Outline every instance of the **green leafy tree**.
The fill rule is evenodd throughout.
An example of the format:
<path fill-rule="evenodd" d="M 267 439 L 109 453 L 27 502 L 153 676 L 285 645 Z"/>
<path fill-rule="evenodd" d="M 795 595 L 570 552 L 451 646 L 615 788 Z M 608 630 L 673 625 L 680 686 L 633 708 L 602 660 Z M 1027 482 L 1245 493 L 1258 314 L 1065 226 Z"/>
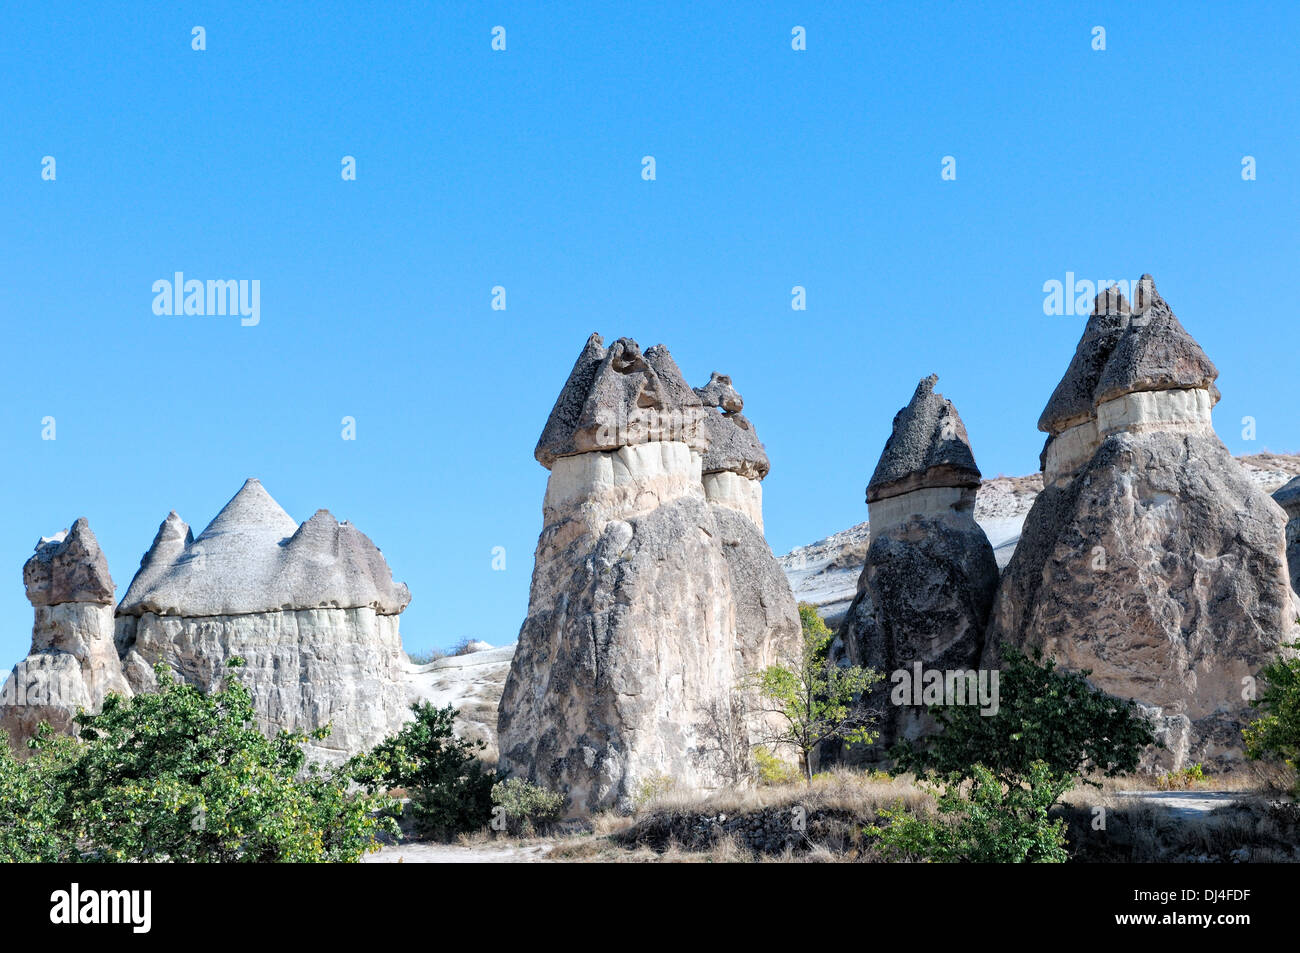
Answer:
<path fill-rule="evenodd" d="M 414 718 L 366 754 L 353 759 L 347 768 L 357 782 L 373 792 L 404 787 L 410 797 L 410 808 L 421 835 L 446 838 L 459 833 L 481 829 L 489 822 L 492 804 L 491 793 L 497 776 L 477 757 L 486 744 L 458 738 L 453 730 L 457 711 L 451 705 L 440 709 L 428 701 L 411 705 Z"/>
<path fill-rule="evenodd" d="M 825 741 L 840 739 L 850 744 L 870 744 L 878 734 L 870 730 L 871 721 L 862 700 L 865 692 L 884 676 L 869 669 L 827 664 L 828 650 L 833 634 L 812 605 L 802 602 L 798 608 L 803 633 L 800 656 L 784 665 L 772 665 L 745 680 L 760 698 L 756 710 L 774 716 L 777 727 L 757 741 L 776 746 L 791 746 L 799 752 L 802 770 L 809 784 L 812 780 L 812 752 Z"/>
<path fill-rule="evenodd" d="M 1084 673 L 1061 672 L 1036 649 L 1032 657 L 1004 645 L 996 714 L 982 714 L 979 706 L 957 705 L 937 707 L 938 734 L 922 741 L 900 743 L 892 751 L 897 769 L 927 776 L 972 778 L 975 765 L 981 765 L 1007 787 L 1022 787 L 1031 776 L 1045 776 L 1054 803 L 1079 780 L 1095 785 L 1086 775 L 1095 772 L 1111 777 L 1135 770 L 1144 748 L 1156 742 L 1149 723 L 1131 701 L 1118 700 L 1088 685 Z"/>
<path fill-rule="evenodd" d="M 1247 755 L 1252 759 L 1273 758 L 1281 760 L 1293 770 L 1300 769 L 1300 658 L 1293 657 L 1277 659 L 1263 670 L 1264 689 L 1262 695 L 1251 703 L 1262 712 L 1261 717 L 1251 722 L 1243 731 Z M 1300 776 L 1296 776 L 1296 790 L 1300 794 Z M 1300 643 L 1292 643 L 1289 648 L 1300 649 Z"/>
<path fill-rule="evenodd" d="M 1023 784 L 1007 785 L 981 764 L 971 767 L 969 781 L 954 773 L 941 784 L 927 784 L 937 795 L 938 817 L 923 817 L 905 810 L 900 806 L 879 812 L 888 826 L 866 829 L 869 836 L 877 837 L 885 854 L 892 859 L 917 859 L 948 863 L 989 863 L 1066 862 L 1065 820 L 1048 816 L 1057 795 L 1058 780 L 1046 762 L 1031 763 Z"/>
<path fill-rule="evenodd" d="M 209 693 L 176 681 L 164 665 L 157 666 L 158 691 L 127 698 L 109 694 L 99 714 L 75 716 L 81 738 L 73 743 L 39 736 L 33 743 L 37 759 L 62 762 L 48 769 L 60 824 L 78 846 L 72 860 L 226 862 L 309 862 L 354 861 L 378 846 L 376 835 L 382 829 L 396 830 L 394 823 L 379 816 L 386 800 L 348 791 L 348 776 L 307 764 L 302 747 L 308 736 L 284 733 L 270 740 L 258 729 L 250 693 L 233 671 L 219 690 Z M 329 735 L 326 727 L 313 734 L 317 739 Z M 242 660 L 231 659 L 232 671 L 242 666 Z"/>
<path fill-rule="evenodd" d="M 64 794 L 54 775 L 61 761 L 54 740 L 47 741 L 51 753 L 45 758 L 33 757 L 23 761 L 16 759 L 5 732 L 0 732 L 0 862 L 12 863 L 57 862 L 69 856 L 73 845 L 59 818 Z M 47 738 L 51 734 L 48 724 L 37 729 Z M 60 753 L 67 753 L 67 744 L 57 746 Z"/>

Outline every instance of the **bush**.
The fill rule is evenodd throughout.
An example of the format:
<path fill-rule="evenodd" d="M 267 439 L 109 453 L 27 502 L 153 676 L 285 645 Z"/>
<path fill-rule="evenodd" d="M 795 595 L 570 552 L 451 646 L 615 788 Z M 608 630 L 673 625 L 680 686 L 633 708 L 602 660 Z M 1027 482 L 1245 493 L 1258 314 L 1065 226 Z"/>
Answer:
<path fill-rule="evenodd" d="M 459 833 L 482 829 L 487 823 L 491 812 L 491 792 L 496 776 L 476 755 L 486 747 L 485 742 L 460 739 L 454 733 L 455 708 L 451 706 L 438 708 L 428 701 L 411 705 L 414 719 L 365 754 L 351 760 L 348 769 L 357 782 L 372 792 L 404 787 L 410 797 L 409 807 L 420 835 L 447 839 Z"/>
<path fill-rule="evenodd" d="M 676 781 L 672 777 L 661 774 L 656 774 L 641 780 L 633 800 L 636 809 L 641 809 L 672 791 L 676 786 Z"/>
<path fill-rule="evenodd" d="M 1040 650 L 1031 657 L 1004 645 L 1004 663 L 999 676 L 999 701 L 997 713 L 984 716 L 976 706 L 943 706 L 936 709 L 940 732 L 921 743 L 903 743 L 892 749 L 897 769 L 923 775 L 972 777 L 971 766 L 979 763 L 1006 786 L 1019 786 L 1035 772 L 1038 764 L 1057 791 L 1051 803 L 1092 770 L 1111 777 L 1135 770 L 1144 749 L 1156 741 L 1149 724 L 1133 702 L 1116 699 L 1087 685 L 1087 673 L 1056 672 L 1054 660 L 1044 661 Z"/>
<path fill-rule="evenodd" d="M 233 672 L 221 689 L 211 693 L 177 682 L 163 664 L 156 668 L 159 690 L 127 699 L 109 694 L 99 715 L 77 714 L 80 738 L 57 737 L 44 729 L 30 743 L 34 756 L 15 773 L 11 760 L 0 761 L 9 789 L 32 822 L 18 846 L 47 858 L 51 848 L 64 860 L 226 862 L 307 862 L 354 861 L 378 847 L 376 833 L 396 827 L 378 815 L 387 804 L 384 799 L 349 792 L 347 775 L 306 765 L 302 745 L 308 737 L 283 733 L 272 741 L 257 728 L 250 694 Z M 40 836 L 47 812 L 59 829 L 54 839 Z M 231 659 L 231 669 L 238 669 L 243 661 Z M 313 736 L 325 738 L 328 727 Z"/>
<path fill-rule="evenodd" d="M 1156 783 L 1157 788 L 1161 790 L 1185 790 L 1206 783 L 1207 779 L 1202 767 L 1199 763 L 1192 766 L 1164 774 L 1157 778 Z"/>
<path fill-rule="evenodd" d="M 1300 658 L 1283 658 L 1272 663 L 1263 670 L 1264 693 L 1251 704 L 1262 712 L 1262 716 L 1248 725 L 1243 731 L 1247 756 L 1252 759 L 1268 758 L 1281 760 L 1294 771 L 1300 768 Z M 1295 793 L 1300 795 L 1300 775 L 1295 780 Z M 1300 643 L 1292 643 L 1289 648 L 1300 649 Z"/>
<path fill-rule="evenodd" d="M 754 748 L 754 758 L 760 784 L 772 786 L 790 783 L 800 778 L 800 773 L 796 767 L 781 759 L 762 745 Z"/>
<path fill-rule="evenodd" d="M 564 806 L 564 796 L 518 778 L 512 778 L 492 785 L 491 800 L 501 810 L 493 812 L 504 819 L 506 831 L 514 835 L 530 837 L 545 830 L 547 826 L 559 819 Z"/>
<path fill-rule="evenodd" d="M 889 824 L 883 828 L 867 828 L 867 834 L 878 839 L 884 853 L 892 859 L 909 860 L 916 859 L 947 863 L 984 863 L 1063 862 L 1067 860 L 1064 818 L 1050 819 L 1049 811 L 1057 796 L 1057 780 L 1046 763 L 1038 762 L 1030 767 L 1024 784 L 1005 785 L 984 765 L 973 766 L 969 783 L 954 773 L 943 786 L 930 785 L 937 795 L 939 817 L 923 817 L 906 811 L 900 806 L 879 813 Z"/>
<path fill-rule="evenodd" d="M 36 863 L 61 861 L 70 854 L 72 845 L 59 819 L 63 801 L 63 792 L 55 777 L 55 770 L 60 762 L 52 756 L 47 758 L 34 757 L 21 762 L 13 755 L 7 735 L 0 731 L 0 862 Z M 47 725 L 41 725 L 42 734 L 47 737 L 51 734 Z"/>

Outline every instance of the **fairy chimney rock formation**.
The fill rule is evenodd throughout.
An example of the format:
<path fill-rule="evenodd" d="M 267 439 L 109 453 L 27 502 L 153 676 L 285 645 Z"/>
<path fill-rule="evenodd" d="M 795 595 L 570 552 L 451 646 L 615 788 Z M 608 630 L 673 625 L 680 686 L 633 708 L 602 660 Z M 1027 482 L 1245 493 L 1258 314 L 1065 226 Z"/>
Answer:
<path fill-rule="evenodd" d="M 920 736 L 930 730 L 933 722 L 925 709 L 890 703 L 892 673 L 914 670 L 916 663 L 929 670 L 971 670 L 981 655 L 984 631 L 999 576 L 991 544 L 973 517 L 980 477 L 965 428 L 952 402 L 935 392 L 936 375 L 921 380 L 909 404 L 896 415 L 891 433 L 867 490 L 870 542 L 856 595 L 832 643 L 832 662 L 870 667 L 888 678 L 871 693 L 881 738 L 868 750 L 848 753 L 848 760 L 878 760 L 892 741 Z"/>
<path fill-rule="evenodd" d="M 116 640 L 128 680 L 137 692 L 156 688 L 153 666 L 162 660 L 184 680 L 209 690 L 226 677 L 228 658 L 241 655 L 247 663 L 240 676 L 251 691 L 262 729 L 272 734 L 281 729 L 305 733 L 330 723 L 331 735 L 311 745 L 317 754 L 334 759 L 365 749 L 393 730 L 406 716 L 398 616 L 411 599 L 407 586 L 395 582 L 380 550 L 361 531 L 321 510 L 299 526 L 255 479 L 249 479 L 197 538 L 174 511 L 165 519 L 117 611 Z"/>
<path fill-rule="evenodd" d="M 1242 689 L 1293 637 L 1296 608 L 1286 565 L 1284 514 L 1246 475 L 1213 431 L 1210 412 L 1219 398 L 1216 368 L 1157 291 L 1150 275 L 1142 276 L 1131 309 L 1112 288 L 1099 295 L 1072 362 L 1049 401 L 1039 426 L 1050 434 L 1043 456 L 1044 488 L 1027 517 L 1016 552 L 1004 572 L 988 630 L 985 664 L 995 664 L 1000 644 L 1042 649 L 1068 670 L 1091 670 L 1091 684 L 1115 696 L 1139 701 L 1149 712 L 1167 749 L 1150 753 L 1148 765 L 1162 769 L 1199 762 L 1220 771 L 1242 760 L 1241 727 L 1253 716 Z"/>
<path fill-rule="evenodd" d="M 718 516 L 725 512 L 744 522 L 762 540 L 749 518 L 706 499 L 702 469 L 710 444 L 705 408 L 662 345 L 643 351 L 626 337 L 607 346 L 593 334 L 576 362 L 543 430 L 534 456 L 550 470 L 527 612 L 499 708 L 498 725 L 502 769 L 567 795 L 569 812 L 579 814 L 611 807 L 628 810 L 642 782 L 668 775 L 684 788 L 708 790 L 735 778 L 737 751 L 748 754 L 746 730 L 729 712 L 745 650 L 737 631 L 736 591 Z"/>
<path fill-rule="evenodd" d="M 72 719 L 80 709 L 97 713 L 107 693 L 132 694 L 124 678 L 114 645 L 112 600 L 115 588 L 104 556 L 85 518 L 80 518 L 67 530 L 38 542 L 35 553 L 22 568 L 27 596 L 35 611 L 30 654 L 13 670 L 0 695 L 0 724 L 15 745 L 30 737 L 43 720 L 59 733 L 73 731 Z"/>

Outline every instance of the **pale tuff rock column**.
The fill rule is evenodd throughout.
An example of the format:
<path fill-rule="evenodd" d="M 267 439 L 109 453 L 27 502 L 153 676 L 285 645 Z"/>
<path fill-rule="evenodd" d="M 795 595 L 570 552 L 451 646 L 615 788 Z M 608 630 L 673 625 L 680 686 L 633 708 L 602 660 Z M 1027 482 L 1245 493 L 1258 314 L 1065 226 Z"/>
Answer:
<path fill-rule="evenodd" d="M 831 663 L 866 666 L 887 677 L 872 693 L 871 704 L 881 738 L 871 747 L 847 754 L 850 761 L 879 761 L 894 741 L 919 737 L 934 727 L 926 709 L 890 700 L 898 685 L 890 680 L 894 672 L 914 673 L 916 668 L 946 671 L 974 670 L 983 648 L 983 634 L 999 577 L 991 545 L 974 518 L 974 506 L 980 479 L 964 425 L 952 403 L 934 391 L 937 376 L 921 380 L 910 403 L 896 415 L 891 434 L 867 490 L 870 544 L 855 598 L 832 644 Z"/>
<path fill-rule="evenodd" d="M 1283 487 L 1273 494 L 1273 498 L 1286 512 L 1288 519 L 1286 531 L 1288 565 L 1293 589 L 1300 595 L 1300 476 L 1290 481 Z"/>
<path fill-rule="evenodd" d="M 749 673 L 797 658 L 801 648 L 801 630 L 796 603 L 787 580 L 763 535 L 761 482 L 770 470 L 770 462 L 751 422 L 742 414 L 743 400 L 728 375 L 713 373 L 706 387 L 694 389 L 706 409 L 704 421 L 708 440 L 701 467 L 705 497 L 711 503 L 723 540 L 723 551 L 731 569 L 733 596 L 735 600 L 740 672 Z"/>
<path fill-rule="evenodd" d="M 7 731 L 14 746 L 32 735 L 43 720 L 58 732 L 73 732 L 72 719 L 79 709 L 98 713 L 108 692 L 131 696 L 131 690 L 122 674 L 113 639 L 113 585 L 105 558 L 86 520 L 81 518 L 68 530 L 41 540 L 23 570 L 27 596 L 35 611 L 30 655 L 16 666 L 0 694 L 0 727 Z"/>
<path fill-rule="evenodd" d="M 314 756 L 331 761 L 367 749 L 397 728 L 407 717 L 398 619 L 411 597 L 406 585 L 395 583 L 383 555 L 367 537 L 348 522 L 340 523 L 324 509 L 299 526 L 256 480 L 249 480 L 196 539 L 174 511 L 163 523 L 117 611 L 116 640 L 126 673 L 136 691 L 155 690 L 154 664 L 164 661 L 182 680 L 209 690 L 222 682 L 232 655 L 246 659 L 240 677 L 249 688 L 262 730 L 270 735 L 282 730 L 305 733 L 330 723 L 331 735 L 308 746 Z"/>
<path fill-rule="evenodd" d="M 711 719 L 720 706 L 728 706 L 736 678 L 737 638 L 731 577 L 714 511 L 702 491 L 701 460 L 708 443 L 700 400 L 686 384 L 667 350 L 658 346 L 642 352 L 634 341 L 619 338 L 608 349 L 592 334 L 558 398 L 534 454 L 550 471 L 528 609 L 499 708 L 501 769 L 568 795 L 568 810 L 575 815 L 612 807 L 629 809 L 641 783 L 665 775 L 684 788 L 710 789 L 729 777 L 727 740 L 717 737 Z"/>
<path fill-rule="evenodd" d="M 1216 369 L 1145 276 L 1139 281 L 1137 301 L 1118 338 L 1095 350 L 1084 374 L 1078 373 L 1078 354 L 1043 417 L 1049 433 L 1057 425 L 1056 398 L 1064 389 L 1079 396 L 1090 388 L 1098 445 L 1076 468 L 1061 467 L 1027 517 L 1020 545 L 1004 573 L 988 634 L 990 650 L 1003 640 L 1017 646 L 1041 648 L 1066 669 L 1091 669 L 1090 683 L 1109 694 L 1138 701 L 1148 710 L 1169 750 L 1151 753 L 1151 763 L 1166 767 L 1198 762 L 1218 771 L 1242 760 L 1241 728 L 1253 715 L 1246 694 L 1252 679 L 1294 636 L 1295 605 L 1285 560 L 1285 515 L 1243 472 L 1213 431 L 1209 412 L 1218 399 Z M 1087 351 L 1098 313 L 1112 310 L 1099 304 L 1078 351 Z"/>
<path fill-rule="evenodd" d="M 745 403 L 728 376 L 714 372 L 706 386 L 694 390 L 706 409 L 704 421 L 708 439 L 701 466 L 704 491 L 718 525 L 723 552 L 730 570 L 736 622 L 737 673 L 741 676 L 757 673 L 772 665 L 797 666 L 802 649 L 802 632 L 796 603 L 787 580 L 763 535 L 761 482 L 770 470 L 770 462 L 751 422 L 741 412 Z M 759 713 L 760 701 L 748 693 L 737 693 L 733 701 L 737 715 L 743 708 L 749 737 L 756 743 L 765 743 L 773 755 L 796 762 L 793 752 L 763 741 L 777 736 L 784 726 L 779 715 Z"/>

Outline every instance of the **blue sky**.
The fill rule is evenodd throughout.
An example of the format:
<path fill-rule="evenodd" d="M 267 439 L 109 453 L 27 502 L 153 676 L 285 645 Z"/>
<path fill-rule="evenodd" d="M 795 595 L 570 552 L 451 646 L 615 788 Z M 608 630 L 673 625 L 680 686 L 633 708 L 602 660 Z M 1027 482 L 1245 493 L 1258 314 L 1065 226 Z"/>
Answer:
<path fill-rule="evenodd" d="M 415 596 L 401 624 L 409 650 L 474 638 L 511 642 L 524 616 L 546 475 L 531 454 L 550 407 L 588 333 L 666 344 L 693 385 L 731 373 L 773 462 L 764 497 L 768 539 L 778 554 L 865 519 L 864 488 L 897 411 L 926 373 L 958 405 L 985 475 L 1032 473 L 1042 442 L 1035 420 L 1070 357 L 1084 318 L 1043 315 L 1044 281 L 1154 276 L 1163 295 L 1221 369 L 1217 430 L 1234 452 L 1300 450 L 1300 425 L 1292 406 L 1299 327 L 1293 284 L 1300 247 L 1300 62 L 1295 4 L 642 4 L 219 4 L 8 4 L 0 9 L 0 305 L 6 344 L 0 376 L 0 657 L 15 661 L 28 649 L 31 619 L 20 571 L 36 540 L 88 516 L 122 595 L 163 517 L 173 508 L 199 531 L 252 475 L 299 521 L 323 506 L 370 534 Z M 259 279 L 262 319 L 154 315 L 152 283 L 178 271 L 199 279 Z M 807 311 L 790 309 L 792 286 L 807 288 Z M 342 156 L 356 156 L 357 181 L 341 180 Z M 507 51 L 489 48 L 494 25 L 506 27 Z M 791 51 L 793 26 L 807 28 L 807 50 Z M 641 156 L 655 156 L 657 180 L 641 179 Z M 192 26 L 206 28 L 206 51 L 191 50 Z M 489 308 L 495 285 L 507 289 L 507 310 Z M 940 179 L 943 156 L 956 157 L 957 179 Z M 342 417 L 356 418 L 357 440 L 341 440 Z M 506 571 L 492 571 L 492 547 L 506 547 Z M 1257 418 L 1257 440 L 1241 439 L 1245 415 Z M 1090 48 L 1095 25 L 1106 27 L 1106 51 Z M 56 180 L 41 179 L 43 156 L 56 157 Z M 1245 155 L 1256 157 L 1257 180 L 1242 181 Z M 41 440 L 43 417 L 55 417 L 57 439 Z"/>

